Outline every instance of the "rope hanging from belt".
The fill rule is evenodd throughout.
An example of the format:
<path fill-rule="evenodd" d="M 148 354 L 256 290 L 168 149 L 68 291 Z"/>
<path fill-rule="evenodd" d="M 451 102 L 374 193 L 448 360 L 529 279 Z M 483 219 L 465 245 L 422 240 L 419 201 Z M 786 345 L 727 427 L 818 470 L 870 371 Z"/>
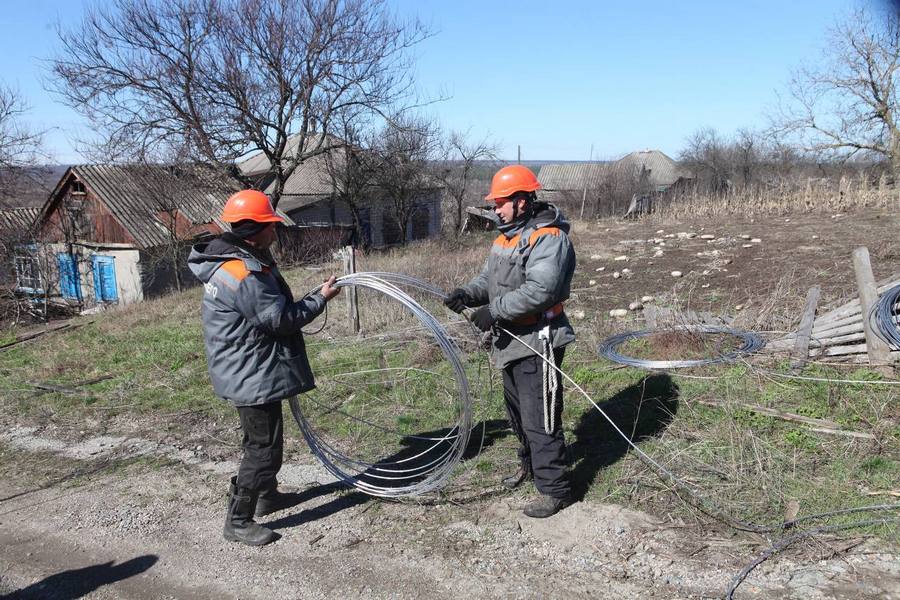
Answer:
<path fill-rule="evenodd" d="M 548 322 L 540 329 L 539 336 L 542 354 L 545 359 L 542 363 L 542 395 L 544 414 L 544 429 L 549 436 L 555 429 L 555 413 L 558 396 L 558 377 L 557 370 L 551 366 L 555 363 L 552 344 L 550 337 L 550 326 Z"/>

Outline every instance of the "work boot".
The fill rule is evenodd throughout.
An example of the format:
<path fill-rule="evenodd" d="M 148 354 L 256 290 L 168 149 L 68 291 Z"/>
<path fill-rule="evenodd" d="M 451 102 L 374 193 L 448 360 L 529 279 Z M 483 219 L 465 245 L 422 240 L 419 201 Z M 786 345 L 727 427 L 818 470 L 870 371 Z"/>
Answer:
<path fill-rule="evenodd" d="M 514 473 L 502 479 L 501 484 L 508 489 L 515 489 L 523 483 L 533 479 L 533 474 L 530 465 L 522 462 Z"/>
<path fill-rule="evenodd" d="M 275 532 L 256 523 L 253 518 L 257 503 L 258 493 L 242 488 L 236 488 L 236 478 L 232 477 L 229 493 L 228 508 L 223 533 L 225 540 L 234 541 L 253 546 L 264 545 L 276 540 L 278 536 Z"/>
<path fill-rule="evenodd" d="M 260 517 L 292 507 L 300 503 L 301 499 L 300 494 L 294 493 L 284 493 L 278 490 L 277 485 L 270 489 L 259 493 L 254 515 L 256 517 Z"/>
<path fill-rule="evenodd" d="M 555 498 L 551 496 L 541 495 L 537 500 L 525 507 L 524 512 L 525 515 L 533 518 L 546 518 L 555 514 L 572 504 L 571 498 Z"/>

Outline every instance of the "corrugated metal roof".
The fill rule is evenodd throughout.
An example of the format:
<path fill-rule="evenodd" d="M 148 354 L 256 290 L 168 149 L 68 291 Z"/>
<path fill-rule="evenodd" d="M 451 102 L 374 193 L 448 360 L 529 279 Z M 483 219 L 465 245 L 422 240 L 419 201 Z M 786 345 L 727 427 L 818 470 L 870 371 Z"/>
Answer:
<path fill-rule="evenodd" d="M 538 178 L 544 189 L 548 191 L 594 189 L 598 187 L 608 171 L 609 165 L 604 163 L 567 163 L 563 164 L 553 164 L 543 165 L 539 172 Z"/>
<path fill-rule="evenodd" d="M 15 208 L 0 210 L 0 231 L 4 231 L 24 234 L 28 234 L 31 230 L 40 212 L 40 208 Z"/>
<path fill-rule="evenodd" d="M 643 167 L 650 171 L 649 180 L 650 185 L 667 187 L 672 185 L 680 178 L 689 176 L 678 165 L 674 160 L 658 150 L 646 150 L 631 153 L 612 164 L 613 171 L 627 175 L 639 176 Z"/>
<path fill-rule="evenodd" d="M 170 235 L 165 224 L 160 218 L 160 213 L 174 209 L 194 225 L 213 223 L 223 230 L 227 230 L 229 226 L 219 219 L 226 200 L 241 187 L 237 181 L 205 165 L 76 165 L 67 170 L 43 209 L 42 214 L 51 208 L 71 173 L 78 177 L 138 243 L 142 247 L 151 247 L 167 243 Z"/>
<path fill-rule="evenodd" d="M 658 150 L 646 150 L 631 153 L 612 163 L 571 163 L 542 165 L 538 178 L 544 188 L 549 191 L 573 191 L 599 188 L 605 178 L 616 175 L 632 177 L 640 177 L 642 167 L 650 170 L 649 183 L 654 186 L 668 187 L 682 177 L 689 178 L 687 172 L 682 170 L 674 160 Z"/>

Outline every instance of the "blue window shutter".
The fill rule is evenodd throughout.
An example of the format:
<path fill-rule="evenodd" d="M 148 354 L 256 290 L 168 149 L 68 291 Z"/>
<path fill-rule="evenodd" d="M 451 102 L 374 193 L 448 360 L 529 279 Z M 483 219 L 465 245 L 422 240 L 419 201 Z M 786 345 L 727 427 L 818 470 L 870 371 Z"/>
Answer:
<path fill-rule="evenodd" d="M 60 290 L 63 297 L 69 299 L 81 300 L 80 280 L 76 264 L 73 255 L 66 253 L 59 253 L 57 256 L 60 280 Z"/>

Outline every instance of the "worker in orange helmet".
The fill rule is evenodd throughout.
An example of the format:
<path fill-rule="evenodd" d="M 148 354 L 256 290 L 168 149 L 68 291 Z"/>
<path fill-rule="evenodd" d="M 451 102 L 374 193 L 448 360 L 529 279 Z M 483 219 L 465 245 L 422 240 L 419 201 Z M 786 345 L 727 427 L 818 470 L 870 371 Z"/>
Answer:
<path fill-rule="evenodd" d="M 236 476 L 232 477 L 224 533 L 225 539 L 251 545 L 264 545 L 278 538 L 273 531 L 256 523 L 254 519 L 297 504 L 298 495 L 279 492 L 277 478 L 283 458 L 283 422 L 281 401 L 315 388 L 314 380 L 306 353 L 301 328 L 319 315 L 328 301 L 340 292 L 332 275 L 317 292 L 295 301 L 269 250 L 276 238 L 275 226 L 284 219 L 276 214 L 267 195 L 255 189 L 236 192 L 225 204 L 221 219 L 232 228 L 211 241 L 195 244 L 188 259 L 190 269 L 204 285 L 201 314 L 210 379 L 216 394 L 237 408 L 243 433 L 241 462 Z"/>
<path fill-rule="evenodd" d="M 566 449 L 561 424 L 563 406 L 562 379 L 551 365 L 561 366 L 566 346 L 575 340 L 574 331 L 563 310 L 563 302 L 568 298 L 576 260 L 574 249 L 568 237 L 569 225 L 558 209 L 551 204 L 538 201 L 536 193 L 541 187 L 533 172 L 520 164 L 502 168 L 494 175 L 487 199 L 491 201 L 500 234 L 495 240 L 481 273 L 468 283 L 450 292 L 444 303 L 458 313 L 467 307 L 477 308 L 470 317 L 473 324 L 483 331 L 492 331 L 491 357 L 503 374 L 505 404 L 511 426 L 520 443 L 518 471 L 502 481 L 508 488 L 514 488 L 533 478 L 541 497 L 523 509 L 527 516 L 538 518 L 549 517 L 572 503 L 571 489 L 566 472 Z M 507 331 L 519 337 L 525 344 L 513 339 Z"/>

